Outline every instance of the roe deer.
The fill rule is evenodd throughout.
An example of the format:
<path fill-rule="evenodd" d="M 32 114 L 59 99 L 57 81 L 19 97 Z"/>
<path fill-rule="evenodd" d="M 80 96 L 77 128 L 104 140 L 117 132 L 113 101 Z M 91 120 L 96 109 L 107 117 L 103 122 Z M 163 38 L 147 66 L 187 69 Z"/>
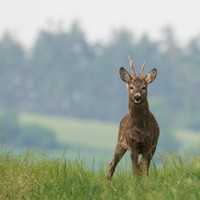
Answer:
<path fill-rule="evenodd" d="M 150 112 L 147 99 L 147 88 L 150 83 L 156 78 L 157 72 L 156 68 L 152 69 L 144 78 L 143 74 L 145 62 L 142 66 L 138 77 L 137 78 L 132 61 L 129 56 L 129 64 L 132 71 L 132 77 L 122 66 L 119 71 L 121 79 L 125 82 L 128 89 L 128 104 L 129 112 L 122 120 L 119 127 L 118 139 L 117 144 L 115 150 L 113 159 L 110 164 L 107 176 L 108 181 L 111 181 L 113 174 L 115 170 L 116 166 L 123 156 L 128 149 L 130 152 L 133 169 L 136 175 L 140 175 L 144 170 L 148 177 L 149 172 L 149 168 L 151 160 L 155 152 L 159 135 L 159 127 L 156 120 L 151 112 Z M 139 159 L 139 155 L 143 156 Z"/>

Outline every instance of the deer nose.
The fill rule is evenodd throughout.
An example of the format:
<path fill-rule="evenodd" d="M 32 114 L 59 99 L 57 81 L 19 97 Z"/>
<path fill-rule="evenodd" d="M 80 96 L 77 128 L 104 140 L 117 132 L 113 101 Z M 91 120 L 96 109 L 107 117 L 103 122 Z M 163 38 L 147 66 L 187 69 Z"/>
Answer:
<path fill-rule="evenodd" d="M 134 102 L 137 104 L 141 103 L 142 99 L 140 94 L 138 93 L 136 93 L 134 97 Z"/>

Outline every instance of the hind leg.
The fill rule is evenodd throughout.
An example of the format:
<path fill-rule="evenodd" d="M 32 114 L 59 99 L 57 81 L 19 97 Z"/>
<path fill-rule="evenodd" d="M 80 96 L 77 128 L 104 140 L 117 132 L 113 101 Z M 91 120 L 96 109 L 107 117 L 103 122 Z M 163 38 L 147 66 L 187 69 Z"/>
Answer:
<path fill-rule="evenodd" d="M 118 142 L 116 147 L 115 149 L 114 156 L 111 162 L 110 163 L 108 172 L 107 176 L 107 180 L 110 181 L 111 181 L 113 175 L 116 167 L 118 163 L 121 159 L 127 150 L 128 149 L 123 148 L 123 147 L 120 142 Z"/>

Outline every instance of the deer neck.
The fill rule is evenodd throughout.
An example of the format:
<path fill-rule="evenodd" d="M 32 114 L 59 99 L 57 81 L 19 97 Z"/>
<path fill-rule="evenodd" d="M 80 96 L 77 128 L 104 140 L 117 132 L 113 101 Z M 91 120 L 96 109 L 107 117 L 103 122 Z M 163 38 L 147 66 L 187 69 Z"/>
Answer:
<path fill-rule="evenodd" d="M 149 108 L 148 103 L 147 101 L 139 105 L 134 104 L 133 102 L 129 103 L 129 112 L 132 120 L 134 124 L 137 128 L 143 128 L 147 126 L 146 122 L 148 117 L 149 112 Z"/>

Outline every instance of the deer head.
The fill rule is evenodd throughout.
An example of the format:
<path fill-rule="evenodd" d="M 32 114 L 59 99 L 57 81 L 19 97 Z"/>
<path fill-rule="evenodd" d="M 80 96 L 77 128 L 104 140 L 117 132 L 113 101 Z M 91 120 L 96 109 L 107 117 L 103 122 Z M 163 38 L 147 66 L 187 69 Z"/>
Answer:
<path fill-rule="evenodd" d="M 139 105 L 147 101 L 147 89 L 149 84 L 155 80 L 157 73 L 157 72 L 156 68 L 154 68 L 145 76 L 143 76 L 143 74 L 145 63 L 142 65 L 141 70 L 138 77 L 137 77 L 133 66 L 133 62 L 130 58 L 130 55 L 129 58 L 129 64 L 132 71 L 132 77 L 122 66 L 119 71 L 121 79 L 125 82 L 128 89 L 129 98 L 129 102 L 136 104 L 134 105 Z"/>

